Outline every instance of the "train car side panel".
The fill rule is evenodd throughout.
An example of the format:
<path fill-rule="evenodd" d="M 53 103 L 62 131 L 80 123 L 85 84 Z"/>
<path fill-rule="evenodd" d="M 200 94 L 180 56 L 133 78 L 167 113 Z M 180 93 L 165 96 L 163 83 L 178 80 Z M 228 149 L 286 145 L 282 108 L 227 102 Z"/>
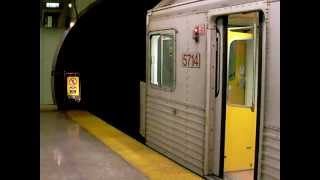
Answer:
<path fill-rule="evenodd" d="M 267 55 L 266 64 L 265 101 L 264 107 L 265 115 L 264 122 L 263 139 L 262 150 L 261 173 L 261 180 L 280 180 L 280 32 L 280 2 L 272 2 L 269 6 L 269 12 L 267 21 Z"/>
<path fill-rule="evenodd" d="M 158 19 L 150 17 L 149 32 L 153 32 L 168 29 L 173 29 L 176 31 L 175 72 L 175 88 L 170 91 L 153 87 L 150 83 L 150 65 L 148 66 L 147 75 L 148 79 L 147 83 L 146 124 L 146 144 L 159 151 L 190 169 L 200 174 L 203 174 L 204 154 L 204 139 L 205 117 L 205 99 L 206 45 L 206 33 L 201 34 L 197 43 L 193 38 L 193 31 L 196 26 L 202 27 L 206 24 L 207 18 L 206 13 L 184 16 L 178 16 Z"/>

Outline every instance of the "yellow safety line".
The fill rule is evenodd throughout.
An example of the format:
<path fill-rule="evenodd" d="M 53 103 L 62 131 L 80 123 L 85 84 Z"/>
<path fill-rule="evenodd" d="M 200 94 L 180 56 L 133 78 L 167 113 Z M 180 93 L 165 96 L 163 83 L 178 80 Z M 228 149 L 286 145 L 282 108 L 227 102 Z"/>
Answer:
<path fill-rule="evenodd" d="M 152 180 L 202 180 L 203 178 L 180 166 L 171 160 L 165 157 L 151 149 L 127 135 L 113 127 L 104 121 L 90 113 L 85 111 L 68 111 L 66 113 L 68 117 L 77 123 L 83 128 L 100 140 L 112 150 L 118 154 L 130 164 L 139 170 L 148 177 Z"/>

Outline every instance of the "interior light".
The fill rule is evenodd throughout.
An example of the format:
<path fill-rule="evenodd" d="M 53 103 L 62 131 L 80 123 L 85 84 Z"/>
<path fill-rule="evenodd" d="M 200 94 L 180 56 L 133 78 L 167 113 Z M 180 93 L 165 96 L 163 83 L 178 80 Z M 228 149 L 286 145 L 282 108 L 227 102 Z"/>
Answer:
<path fill-rule="evenodd" d="M 69 8 L 72 8 L 72 4 L 70 2 L 68 5 Z"/>

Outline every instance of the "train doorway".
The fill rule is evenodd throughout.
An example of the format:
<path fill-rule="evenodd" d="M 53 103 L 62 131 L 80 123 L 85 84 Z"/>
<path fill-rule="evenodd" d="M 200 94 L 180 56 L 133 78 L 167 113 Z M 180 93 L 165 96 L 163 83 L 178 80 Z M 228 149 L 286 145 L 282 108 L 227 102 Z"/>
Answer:
<path fill-rule="evenodd" d="M 257 180 L 258 143 L 259 135 L 260 93 L 261 51 L 261 16 L 260 12 L 250 12 L 246 13 L 233 14 L 217 18 L 217 35 L 219 41 L 220 51 L 221 66 L 222 72 L 221 76 L 222 81 L 221 110 L 221 129 L 220 172 L 220 177 L 226 180 Z"/>

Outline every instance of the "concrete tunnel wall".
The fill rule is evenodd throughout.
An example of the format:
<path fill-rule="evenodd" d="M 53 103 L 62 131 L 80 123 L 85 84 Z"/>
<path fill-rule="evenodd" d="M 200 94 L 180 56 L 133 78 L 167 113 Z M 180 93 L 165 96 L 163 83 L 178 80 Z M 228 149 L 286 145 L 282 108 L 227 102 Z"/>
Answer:
<path fill-rule="evenodd" d="M 51 73 L 54 69 L 56 58 L 58 52 L 67 30 L 62 28 L 47 28 L 41 27 L 40 30 L 40 109 L 55 109 L 56 107 L 55 100 L 53 96 L 54 90 L 52 90 L 52 80 Z M 79 14 L 82 14 L 86 9 L 86 8 L 96 1 L 94 0 L 76 0 L 76 7 Z M 72 9 L 72 14 L 71 15 L 74 20 L 76 17 L 74 9 Z"/>
<path fill-rule="evenodd" d="M 62 110 L 69 109 L 85 109 L 100 117 L 107 122 L 139 140 L 143 139 L 139 134 L 139 115 L 140 99 L 139 94 L 140 92 L 139 81 L 145 81 L 145 30 L 146 10 L 151 8 L 156 5 L 159 1 L 149 0 L 144 1 L 126 2 L 125 6 L 122 2 L 110 4 L 106 2 L 96 3 L 87 10 L 79 19 L 75 25 L 69 32 L 62 45 L 57 59 L 55 71 L 55 96 L 58 108 Z M 79 72 L 81 81 L 81 103 L 77 104 L 72 103 L 66 100 L 66 93 L 63 74 L 64 71 L 69 72 Z M 114 7 L 120 10 L 121 16 L 114 13 Z M 123 15 L 124 11 L 126 15 Z"/>
<path fill-rule="evenodd" d="M 64 29 L 58 29 L 40 28 L 40 106 L 43 105 L 54 105 L 53 97 L 52 96 L 51 78 L 52 64 L 53 66 L 55 56 L 58 46 L 63 37 L 64 33 Z"/>

